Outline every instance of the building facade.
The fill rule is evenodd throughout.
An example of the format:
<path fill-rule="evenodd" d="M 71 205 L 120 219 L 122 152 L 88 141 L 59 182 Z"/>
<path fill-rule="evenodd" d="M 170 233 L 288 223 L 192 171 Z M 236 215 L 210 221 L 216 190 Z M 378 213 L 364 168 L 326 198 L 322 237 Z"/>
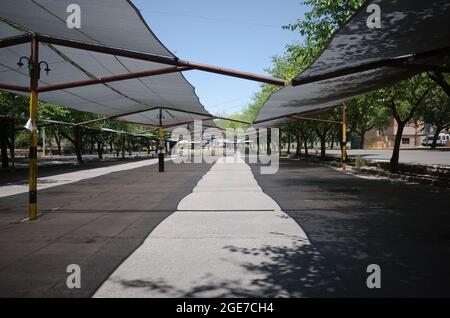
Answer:
<path fill-rule="evenodd" d="M 367 132 L 364 139 L 364 149 L 390 149 L 394 147 L 395 140 L 397 133 L 398 125 L 395 119 L 392 119 L 391 123 L 388 128 L 381 130 L 377 129 L 373 129 Z M 425 137 L 433 133 L 433 127 L 421 121 L 416 122 L 410 122 L 404 127 L 401 144 L 401 148 L 415 148 L 422 147 L 422 142 Z"/>

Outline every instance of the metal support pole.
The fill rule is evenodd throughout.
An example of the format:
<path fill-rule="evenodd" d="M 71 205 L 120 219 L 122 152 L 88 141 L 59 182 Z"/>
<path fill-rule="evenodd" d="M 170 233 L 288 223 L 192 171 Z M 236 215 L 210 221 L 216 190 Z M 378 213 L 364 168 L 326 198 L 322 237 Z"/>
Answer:
<path fill-rule="evenodd" d="M 259 156 L 260 152 L 260 142 L 259 133 L 259 129 L 256 129 L 257 136 L 256 134 L 257 142 L 257 156 Z"/>
<path fill-rule="evenodd" d="M 42 156 L 45 157 L 46 157 L 46 140 L 45 127 L 42 127 L 42 144 L 43 142 L 42 149 Z"/>
<path fill-rule="evenodd" d="M 245 153 L 245 158 L 247 159 L 249 155 L 250 151 L 249 150 L 250 145 L 249 144 L 249 136 L 247 135 L 245 135 L 245 141 L 244 145 Z"/>
<path fill-rule="evenodd" d="M 160 108 L 159 111 L 159 152 L 158 156 L 159 162 L 159 172 L 164 172 L 164 132 L 162 122 L 162 108 Z"/>
<path fill-rule="evenodd" d="M 32 38 L 31 43 L 31 54 L 29 62 L 30 72 L 30 100 L 29 109 L 31 125 L 29 152 L 29 220 L 35 220 L 37 217 L 37 106 L 38 95 L 37 93 L 39 74 L 39 51 L 38 53 L 39 44 L 36 38 Z"/>
<path fill-rule="evenodd" d="M 282 131 L 283 130 L 279 129 L 278 144 L 279 157 L 281 157 L 282 151 L 281 147 L 282 143 Z"/>
<path fill-rule="evenodd" d="M 11 156 L 12 168 L 15 169 L 15 141 L 16 135 L 15 126 L 15 122 L 13 118 L 11 121 L 11 125 L 12 131 L 11 129 L 12 136 L 11 134 L 12 144 L 12 150 Z"/>
<path fill-rule="evenodd" d="M 126 139 L 125 134 L 122 134 L 121 139 L 121 153 L 122 159 L 125 159 L 125 141 L 126 143 L 125 137 Z"/>
<path fill-rule="evenodd" d="M 342 166 L 344 170 L 346 168 L 345 164 L 347 160 L 347 152 L 346 145 L 347 141 L 346 130 L 346 107 L 345 103 L 343 103 L 342 108 Z"/>

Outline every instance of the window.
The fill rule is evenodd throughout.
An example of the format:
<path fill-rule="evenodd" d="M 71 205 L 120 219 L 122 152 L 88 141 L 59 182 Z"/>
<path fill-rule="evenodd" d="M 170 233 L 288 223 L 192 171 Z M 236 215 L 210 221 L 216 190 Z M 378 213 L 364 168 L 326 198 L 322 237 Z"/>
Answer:
<path fill-rule="evenodd" d="M 402 138 L 402 144 L 410 144 L 410 138 Z"/>

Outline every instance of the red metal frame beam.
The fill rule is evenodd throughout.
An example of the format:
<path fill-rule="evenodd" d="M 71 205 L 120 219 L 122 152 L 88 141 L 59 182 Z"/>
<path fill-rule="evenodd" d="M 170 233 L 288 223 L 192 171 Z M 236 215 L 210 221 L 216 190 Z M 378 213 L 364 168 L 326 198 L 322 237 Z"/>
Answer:
<path fill-rule="evenodd" d="M 249 125 L 252 123 L 241 120 L 230 118 L 217 116 L 213 116 L 212 120 L 213 119 L 218 119 L 228 121 L 239 123 L 247 124 Z"/>
<path fill-rule="evenodd" d="M 176 58 L 167 56 L 163 56 L 133 51 L 117 48 L 107 47 L 105 46 L 69 40 L 41 35 L 36 35 L 39 40 L 44 43 L 62 46 L 69 47 L 77 49 L 90 51 L 119 56 L 141 60 L 176 66 L 179 66 Z"/>
<path fill-rule="evenodd" d="M 183 125 L 192 123 L 197 120 L 189 120 L 191 121 L 186 121 L 173 124 L 164 125 L 163 127 L 164 129 L 174 127 Z M 202 119 L 196 119 L 202 121 L 208 120 L 210 120 L 213 118 L 204 118 Z"/>
<path fill-rule="evenodd" d="M 193 67 L 194 69 L 222 75 L 251 80 L 279 86 L 285 86 L 286 82 L 284 80 L 272 77 L 259 75 L 247 72 L 236 71 L 236 70 L 205 64 L 190 61 L 178 60 L 179 64 L 182 65 Z"/>
<path fill-rule="evenodd" d="M 450 47 L 446 48 L 443 48 L 425 52 L 410 54 L 390 59 L 386 59 L 356 66 L 340 69 L 322 74 L 306 77 L 298 80 L 294 79 L 292 81 L 292 86 L 297 86 L 320 81 L 357 73 L 367 71 L 378 68 L 387 67 L 392 67 L 407 68 L 420 67 L 420 64 L 412 64 L 420 59 L 424 59 L 447 54 L 450 52 Z M 442 69 L 448 69 L 448 67 L 444 66 L 439 68 Z M 424 64 L 422 68 L 426 68 Z"/>
<path fill-rule="evenodd" d="M 305 115 L 312 115 L 324 112 L 332 108 L 336 107 L 338 106 L 330 106 L 332 107 L 328 107 L 321 109 L 319 109 L 311 111 L 300 112 L 283 115 L 266 119 L 256 121 L 251 124 L 258 124 L 272 121 L 287 118 L 291 118 L 292 120 L 291 116 L 294 116 L 302 114 Z"/>
<path fill-rule="evenodd" d="M 16 91 L 23 92 L 30 92 L 30 91 L 29 87 L 14 85 L 7 84 L 3 83 L 0 83 L 0 89 Z"/>
<path fill-rule="evenodd" d="M 192 112 L 192 111 L 183 110 L 175 108 L 167 107 L 160 107 L 166 110 L 178 112 L 191 114 L 201 116 L 208 117 L 210 120 L 213 116 L 211 114 L 207 113 Z"/>
<path fill-rule="evenodd" d="M 212 116 L 206 118 L 193 120 L 177 123 L 163 126 L 163 128 L 169 128 L 178 126 L 195 122 L 197 120 L 203 121 L 210 120 L 218 119 L 235 122 L 241 123 L 250 124 L 250 123 L 243 121 L 229 118 L 223 117 Z M 208 127 L 210 127 L 209 125 Z"/>
<path fill-rule="evenodd" d="M 252 124 L 250 123 L 245 121 L 229 118 L 225 117 L 215 116 L 214 115 L 201 113 L 188 111 L 177 109 L 176 108 L 162 107 L 165 110 L 170 110 L 172 111 L 186 113 L 200 116 L 209 117 L 205 119 L 221 119 L 223 120 L 235 122 L 247 124 Z"/>
<path fill-rule="evenodd" d="M 130 73 L 123 74 L 106 77 L 102 77 L 89 80 L 85 80 L 58 84 L 44 86 L 39 88 L 37 92 L 45 92 L 65 89 L 85 86 L 112 82 L 131 79 L 145 77 L 160 75 L 191 70 L 193 68 L 185 67 L 170 67 L 153 70 L 149 70 L 145 71 Z"/>
<path fill-rule="evenodd" d="M 140 125 L 144 126 L 159 127 L 159 125 L 154 125 L 135 122 L 128 121 L 124 119 L 120 119 L 119 117 L 121 117 L 129 115 L 136 114 L 161 108 L 164 110 L 168 110 L 196 115 L 200 116 L 204 116 L 206 118 L 192 120 L 163 126 L 163 128 L 168 128 L 194 122 L 196 120 L 202 120 L 200 121 L 218 119 L 247 124 L 251 123 L 244 121 L 230 118 L 215 116 L 208 114 L 187 111 L 183 110 L 179 110 L 174 108 L 160 107 L 153 107 L 148 109 L 139 110 L 112 116 L 108 116 L 103 118 L 94 119 L 74 124 L 75 126 L 84 125 L 100 121 L 118 118 L 120 120 L 128 123 Z"/>
<path fill-rule="evenodd" d="M 343 122 L 336 121 L 332 120 L 329 120 L 317 118 L 304 117 L 302 116 L 293 115 L 288 117 L 298 120 L 314 121 L 318 122 L 329 123 L 337 124 L 341 125 Z"/>
<path fill-rule="evenodd" d="M 0 48 L 3 48 L 13 46 L 30 42 L 32 37 L 31 36 L 31 35 L 26 34 L 28 35 L 23 35 L 11 37 L 0 40 Z"/>
<path fill-rule="evenodd" d="M 160 126 L 159 125 L 155 125 L 142 123 L 130 121 L 118 118 L 117 121 L 126 122 L 124 123 L 134 124 L 146 127 L 157 128 L 159 129 Z"/>
<path fill-rule="evenodd" d="M 154 110 L 160 108 L 158 107 L 153 107 L 145 109 L 129 112 L 116 115 L 107 116 L 102 118 L 94 119 L 74 124 L 74 125 L 78 126 L 79 125 L 83 125 L 97 122 L 106 120 L 113 119 L 124 116 L 131 115 L 143 112 Z"/>
<path fill-rule="evenodd" d="M 139 52 L 116 48 L 107 47 L 99 45 L 85 43 L 40 35 L 36 35 L 39 41 L 50 44 L 64 46 L 84 50 L 126 57 L 141 60 L 176 66 L 192 67 L 194 69 L 245 79 L 282 86 L 286 85 L 285 81 L 277 78 L 265 76 L 223 68 L 211 65 L 187 61 L 180 60 L 176 58 L 167 56 L 162 56 Z"/>

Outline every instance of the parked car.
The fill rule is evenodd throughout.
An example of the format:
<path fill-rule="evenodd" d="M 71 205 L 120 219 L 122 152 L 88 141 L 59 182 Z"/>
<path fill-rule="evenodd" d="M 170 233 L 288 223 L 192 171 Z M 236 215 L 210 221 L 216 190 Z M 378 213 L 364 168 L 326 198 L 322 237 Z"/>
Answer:
<path fill-rule="evenodd" d="M 446 146 L 447 144 L 450 140 L 450 134 L 446 133 L 440 133 L 436 142 L 436 145 L 439 146 Z M 422 142 L 422 145 L 425 146 L 431 146 L 433 141 L 433 136 L 426 136 Z"/>

